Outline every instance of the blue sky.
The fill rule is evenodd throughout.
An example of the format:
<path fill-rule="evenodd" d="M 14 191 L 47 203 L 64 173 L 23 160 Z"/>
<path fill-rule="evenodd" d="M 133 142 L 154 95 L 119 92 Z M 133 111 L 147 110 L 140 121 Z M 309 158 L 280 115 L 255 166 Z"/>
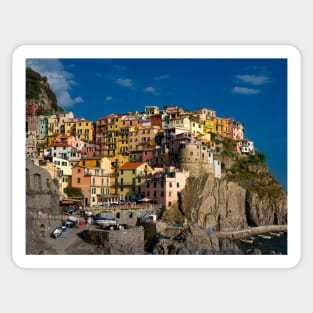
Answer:
<path fill-rule="evenodd" d="M 29 59 L 26 64 L 47 78 L 52 90 L 56 93 L 59 105 L 67 111 L 72 111 L 76 117 L 83 117 L 93 121 L 110 113 L 123 113 L 131 111 L 143 111 L 146 105 L 156 105 L 161 107 L 172 104 L 190 110 L 204 107 L 215 110 L 218 117 L 231 117 L 245 124 L 245 136 L 254 142 L 256 149 L 266 154 L 266 162 L 278 182 L 287 190 L 287 61 L 283 59 Z"/>

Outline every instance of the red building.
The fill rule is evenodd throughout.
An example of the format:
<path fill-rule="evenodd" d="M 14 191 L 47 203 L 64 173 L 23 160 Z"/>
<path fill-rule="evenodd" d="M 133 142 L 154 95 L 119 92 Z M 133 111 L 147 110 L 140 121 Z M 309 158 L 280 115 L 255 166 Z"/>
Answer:
<path fill-rule="evenodd" d="M 37 111 L 40 106 L 40 104 L 39 100 L 29 100 L 26 104 L 26 117 L 36 116 L 37 115 Z"/>

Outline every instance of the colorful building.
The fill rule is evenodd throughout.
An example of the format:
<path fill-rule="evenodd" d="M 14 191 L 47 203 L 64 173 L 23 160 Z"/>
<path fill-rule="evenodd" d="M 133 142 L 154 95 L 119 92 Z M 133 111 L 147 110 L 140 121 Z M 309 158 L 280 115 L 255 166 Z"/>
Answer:
<path fill-rule="evenodd" d="M 84 141 L 89 142 L 94 140 L 94 129 L 93 122 L 88 120 L 83 119 L 79 119 L 75 121 L 76 138 L 77 137 Z"/>
<path fill-rule="evenodd" d="M 101 162 L 97 164 L 97 160 L 91 160 L 93 159 L 86 160 L 85 164 L 88 164 L 88 166 L 84 165 L 82 160 L 78 165 L 73 167 L 72 176 L 72 186 L 75 187 L 81 188 L 82 191 L 86 200 L 86 205 L 91 206 L 98 204 L 103 201 L 102 196 L 106 196 L 110 195 L 111 178 L 112 176 L 110 161 L 106 158 L 100 158 Z M 95 167 L 91 165 L 96 164 L 98 165 Z M 95 163 L 92 161 L 96 161 Z"/>
<path fill-rule="evenodd" d="M 55 143 L 50 146 L 51 155 L 52 157 L 56 157 L 62 159 L 71 161 L 75 161 L 80 160 L 81 156 L 81 154 L 79 150 L 78 149 L 67 144 L 59 143 Z"/>
<path fill-rule="evenodd" d="M 189 178 L 189 173 L 185 171 L 180 171 L 172 167 L 164 171 L 154 173 L 152 177 L 146 179 L 141 186 L 142 196 L 146 198 L 151 199 L 154 203 L 162 205 L 163 208 L 168 209 L 172 207 L 177 202 L 179 198 L 179 194 L 185 187 L 188 176 Z"/>
<path fill-rule="evenodd" d="M 140 196 L 142 192 L 141 187 L 142 180 L 150 174 L 152 174 L 152 169 L 147 163 L 143 162 L 134 162 L 130 163 L 126 163 L 122 165 L 119 169 L 119 173 L 117 185 L 116 187 L 117 189 L 115 193 L 117 193 L 121 195 L 122 200 L 131 201 Z"/>

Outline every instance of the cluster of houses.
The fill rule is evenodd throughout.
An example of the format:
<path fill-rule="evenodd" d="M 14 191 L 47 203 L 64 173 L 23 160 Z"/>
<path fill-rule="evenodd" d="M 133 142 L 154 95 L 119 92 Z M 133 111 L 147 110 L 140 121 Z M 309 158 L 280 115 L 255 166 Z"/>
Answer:
<path fill-rule="evenodd" d="M 38 115 L 37 111 L 41 104 L 34 100 L 29 100 L 26 105 L 26 158 L 32 158 L 38 165 L 47 169 L 62 193 L 67 197 L 66 188 L 71 187 L 80 188 L 84 197 L 84 204 L 88 206 L 103 205 L 144 199 L 168 209 L 179 200 L 180 192 L 185 188 L 187 177 L 196 175 L 202 171 L 207 171 L 217 178 L 221 178 L 221 164 L 219 156 L 222 147 L 220 143 L 223 138 L 233 139 L 236 144 L 235 152 L 239 154 L 254 154 L 253 142 L 244 137 L 244 125 L 231 118 L 218 118 L 215 111 L 204 108 L 191 112 L 175 106 L 167 106 L 162 109 L 156 106 L 146 106 L 144 112 L 130 112 L 122 114 L 112 114 L 99 118 L 95 122 L 81 118 L 75 118 L 72 112 L 63 112 L 53 115 Z"/>

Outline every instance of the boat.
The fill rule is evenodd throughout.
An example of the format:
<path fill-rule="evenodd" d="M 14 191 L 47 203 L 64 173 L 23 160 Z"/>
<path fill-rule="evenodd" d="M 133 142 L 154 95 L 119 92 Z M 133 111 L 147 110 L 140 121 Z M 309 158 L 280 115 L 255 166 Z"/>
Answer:
<path fill-rule="evenodd" d="M 280 235 L 280 233 L 278 233 L 270 232 L 269 234 L 273 236 L 279 237 Z"/>
<path fill-rule="evenodd" d="M 244 243 L 252 244 L 253 242 L 253 240 L 251 239 L 241 239 L 240 241 Z"/>
<path fill-rule="evenodd" d="M 61 226 L 59 226 L 55 228 L 52 230 L 51 236 L 55 238 L 56 239 L 62 235 L 63 231 Z"/>
<path fill-rule="evenodd" d="M 99 217 L 94 217 L 94 220 L 97 225 L 104 226 L 112 226 L 117 225 L 117 221 L 113 218 L 104 217 L 98 216 Z"/>
<path fill-rule="evenodd" d="M 263 239 L 271 239 L 272 237 L 268 235 L 264 235 L 261 234 L 257 236 Z"/>

